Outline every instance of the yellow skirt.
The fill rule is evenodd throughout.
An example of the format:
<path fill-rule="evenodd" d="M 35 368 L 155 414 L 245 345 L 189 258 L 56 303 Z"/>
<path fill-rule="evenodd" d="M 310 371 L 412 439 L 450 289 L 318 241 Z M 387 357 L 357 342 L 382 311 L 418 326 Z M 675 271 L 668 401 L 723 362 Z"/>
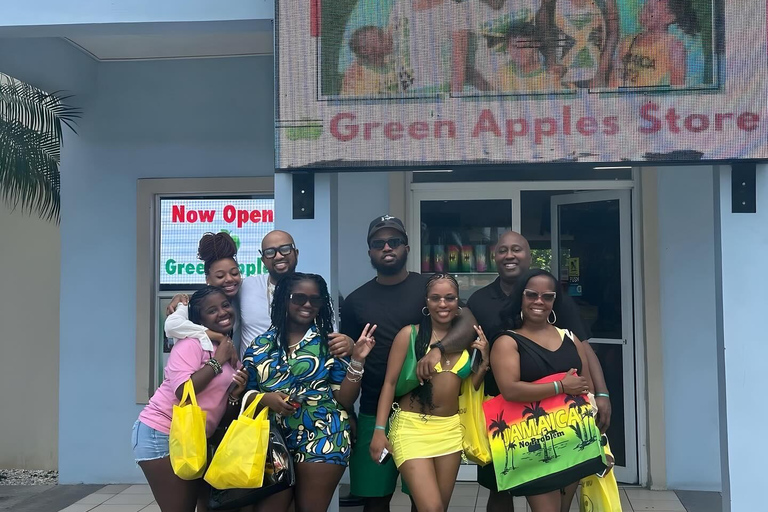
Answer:
<path fill-rule="evenodd" d="M 391 418 L 389 439 L 393 450 L 393 458 L 398 469 L 403 462 L 411 459 L 432 458 L 443 456 L 461 451 L 463 438 L 461 426 L 458 414 L 447 417 L 436 416 L 404 411 L 396 411 Z"/>

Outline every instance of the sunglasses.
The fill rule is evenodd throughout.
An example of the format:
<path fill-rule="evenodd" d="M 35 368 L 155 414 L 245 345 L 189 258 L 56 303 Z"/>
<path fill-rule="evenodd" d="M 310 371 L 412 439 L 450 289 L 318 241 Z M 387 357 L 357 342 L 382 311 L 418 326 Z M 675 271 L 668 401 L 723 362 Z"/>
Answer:
<path fill-rule="evenodd" d="M 431 303 L 438 304 L 442 301 L 445 301 L 446 304 L 452 304 L 459 300 L 457 296 L 448 295 L 448 296 L 431 295 L 426 298 Z"/>
<path fill-rule="evenodd" d="M 369 246 L 371 249 L 380 250 L 384 248 L 387 244 L 391 249 L 397 249 L 400 245 L 405 245 L 405 241 L 401 238 L 395 237 L 394 238 L 384 239 L 374 239 L 370 241 Z"/>
<path fill-rule="evenodd" d="M 303 293 L 292 293 L 289 297 L 291 303 L 297 306 L 302 306 L 309 302 L 312 307 L 318 308 L 324 305 L 325 301 L 323 297 L 319 295 L 310 295 Z"/>
<path fill-rule="evenodd" d="M 543 302 L 548 303 L 553 303 L 556 297 L 556 292 L 547 292 L 539 293 L 530 289 L 526 289 L 522 292 L 525 298 L 534 301 L 540 298 Z"/>
<path fill-rule="evenodd" d="M 274 259 L 279 251 L 281 255 L 285 256 L 289 255 L 291 252 L 295 250 L 295 245 L 292 243 L 288 244 L 285 244 L 278 247 L 272 247 L 261 250 L 259 252 L 262 256 L 268 259 Z"/>

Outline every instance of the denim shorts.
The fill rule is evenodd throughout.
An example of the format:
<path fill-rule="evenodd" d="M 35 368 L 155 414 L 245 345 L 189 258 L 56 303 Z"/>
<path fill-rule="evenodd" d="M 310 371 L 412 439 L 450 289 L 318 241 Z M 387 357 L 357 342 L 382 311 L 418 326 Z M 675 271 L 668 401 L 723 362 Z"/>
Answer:
<path fill-rule="evenodd" d="M 137 420 L 134 425 L 132 431 L 132 444 L 134 453 L 135 461 L 139 462 L 169 457 L 169 435 L 161 432 Z"/>

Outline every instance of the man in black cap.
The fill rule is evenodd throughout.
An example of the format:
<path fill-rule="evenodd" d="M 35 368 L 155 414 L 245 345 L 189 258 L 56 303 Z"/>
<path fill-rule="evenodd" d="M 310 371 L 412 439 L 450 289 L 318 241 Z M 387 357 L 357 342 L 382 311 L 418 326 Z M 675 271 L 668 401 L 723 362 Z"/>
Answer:
<path fill-rule="evenodd" d="M 341 310 L 341 332 L 356 339 L 366 324 L 376 325 L 376 344 L 367 358 L 363 378 L 355 446 L 350 462 L 351 494 L 365 499 L 365 512 L 387 511 L 396 483 L 398 472 L 392 460 L 380 465 L 373 462 L 369 454 L 369 447 L 375 426 L 375 418 L 379 395 L 384 381 L 389 353 L 394 337 L 404 326 L 420 323 L 425 302 L 426 286 L 429 276 L 408 272 L 406 266 L 409 250 L 407 233 L 401 220 L 388 215 L 375 218 L 370 224 L 367 238 L 371 263 L 378 275 L 354 291 L 344 300 Z M 431 350 L 418 364 L 417 372 L 420 379 L 428 379 L 443 353 L 458 352 L 468 347 L 477 336 L 473 327 L 477 321 L 465 306 L 450 334 L 433 345 L 437 350 Z"/>

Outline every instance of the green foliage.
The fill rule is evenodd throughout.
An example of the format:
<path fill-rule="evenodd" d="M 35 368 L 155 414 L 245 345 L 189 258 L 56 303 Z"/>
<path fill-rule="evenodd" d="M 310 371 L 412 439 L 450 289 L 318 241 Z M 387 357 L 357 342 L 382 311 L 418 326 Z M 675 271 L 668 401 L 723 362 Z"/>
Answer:
<path fill-rule="evenodd" d="M 531 249 L 531 268 L 542 269 L 551 272 L 551 249 Z"/>
<path fill-rule="evenodd" d="M 36 213 L 43 219 L 59 221 L 60 197 L 60 178 L 59 169 L 62 134 L 62 123 L 73 129 L 74 120 L 80 117 L 80 110 L 64 103 L 69 97 L 45 92 L 6 75 L 0 72 L 0 197 L 12 208 L 20 207 L 23 212 Z"/>

